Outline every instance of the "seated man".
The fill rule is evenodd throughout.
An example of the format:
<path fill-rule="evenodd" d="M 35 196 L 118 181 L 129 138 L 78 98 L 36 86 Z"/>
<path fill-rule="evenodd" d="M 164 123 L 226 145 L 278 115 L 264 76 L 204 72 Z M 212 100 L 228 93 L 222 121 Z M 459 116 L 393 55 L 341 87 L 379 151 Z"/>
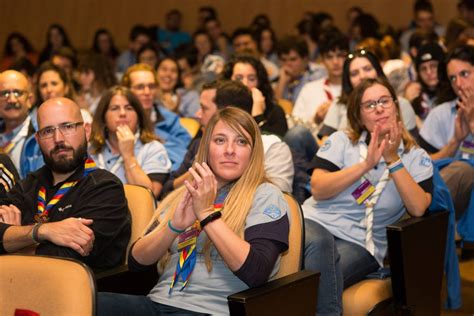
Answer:
<path fill-rule="evenodd" d="M 39 148 L 34 137 L 35 130 L 34 125 L 35 119 L 31 118 L 28 114 L 30 107 L 30 100 L 31 92 L 29 89 L 28 79 L 20 72 L 11 70 L 7 70 L 0 74 L 0 117 L 3 119 L 0 125 L 0 146 L 3 152 L 9 155 L 20 175 L 22 179 L 30 172 L 34 171 L 44 165 Z"/>
<path fill-rule="evenodd" d="M 209 83 L 203 86 L 200 98 L 201 108 L 196 114 L 199 119 L 203 128 L 205 128 L 210 119 L 218 110 L 231 105 L 240 108 L 251 114 L 253 102 L 251 91 L 238 81 L 232 81 L 222 80 Z M 265 163 L 264 166 L 266 174 L 271 181 L 282 191 L 292 192 L 292 188 L 294 173 L 292 154 L 288 146 L 278 136 L 271 134 L 266 134 L 261 136 L 264 146 Z M 182 165 L 176 171 L 171 173 L 169 180 L 165 184 L 163 190 L 164 194 L 168 193 L 174 189 L 180 187 L 188 177 L 188 169 L 191 167 L 198 150 L 201 139 L 201 134 L 198 134 L 193 140 L 185 157 Z"/>
<path fill-rule="evenodd" d="M 43 103 L 38 110 L 38 119 L 39 129 L 36 135 L 46 165 L 33 173 L 10 191 L 0 207 L 0 253 L 12 253 L 17 252 L 75 258 L 84 262 L 94 269 L 103 269 L 115 266 L 123 262 L 131 231 L 129 214 L 122 184 L 119 179 L 107 171 L 95 168 L 95 164 L 87 155 L 87 138 L 90 133 L 90 125 L 82 123 L 82 117 L 78 105 L 66 98 L 54 98 Z"/>
<path fill-rule="evenodd" d="M 180 123 L 178 115 L 155 103 L 155 99 L 158 88 L 157 78 L 155 70 L 147 64 L 137 64 L 128 68 L 122 79 L 121 84 L 129 88 L 137 97 L 140 101 L 145 111 L 154 125 L 154 132 L 161 140 L 168 153 L 169 158 L 172 163 L 172 171 L 179 167 L 187 150 L 187 146 L 191 140 L 191 136 L 187 131 Z"/>
<path fill-rule="evenodd" d="M 431 159 L 436 160 L 447 158 L 455 158 L 439 172 L 448 187 L 452 196 L 456 213 L 456 219 L 460 219 L 469 205 L 471 213 L 474 205 L 470 200 L 474 183 L 474 140 L 474 93 L 472 89 L 474 85 L 474 48 L 469 46 L 462 46 L 453 50 L 447 57 L 447 73 L 452 89 L 457 97 L 453 100 L 439 105 L 430 111 L 420 132 L 419 144 L 431 154 Z M 472 230 L 474 235 L 474 223 L 471 223 Z M 463 162 L 459 158 L 465 159 Z"/>
<path fill-rule="evenodd" d="M 275 90 L 275 94 L 276 98 L 289 100 L 294 105 L 301 90 L 306 83 L 322 78 L 324 73 L 315 71 L 309 67 L 309 53 L 306 41 L 302 38 L 295 36 L 288 36 L 279 41 L 277 48 L 278 57 L 281 63 L 279 76 Z"/>

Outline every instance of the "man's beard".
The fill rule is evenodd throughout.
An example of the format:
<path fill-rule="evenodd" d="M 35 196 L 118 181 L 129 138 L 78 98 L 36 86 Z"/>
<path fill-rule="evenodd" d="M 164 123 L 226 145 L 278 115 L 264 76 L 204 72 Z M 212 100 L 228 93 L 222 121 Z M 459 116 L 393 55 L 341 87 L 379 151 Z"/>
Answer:
<path fill-rule="evenodd" d="M 71 147 L 64 144 L 59 144 L 52 149 L 48 154 L 43 153 L 43 157 L 46 165 L 53 171 L 60 174 L 64 174 L 69 173 L 75 170 L 84 163 L 84 161 L 87 156 L 87 143 L 84 139 L 84 141 L 76 150 Z M 55 161 L 52 156 L 58 151 L 64 149 L 73 151 L 73 155 L 71 158 L 63 156 L 57 157 Z"/>

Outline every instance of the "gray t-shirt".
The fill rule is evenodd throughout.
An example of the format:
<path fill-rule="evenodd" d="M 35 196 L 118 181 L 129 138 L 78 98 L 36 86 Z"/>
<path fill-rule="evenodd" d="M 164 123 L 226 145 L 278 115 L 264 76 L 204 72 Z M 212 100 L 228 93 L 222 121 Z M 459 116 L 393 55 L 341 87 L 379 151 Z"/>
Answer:
<path fill-rule="evenodd" d="M 215 249 L 211 252 L 212 264 L 212 270 L 208 272 L 202 251 L 206 236 L 204 231 L 198 236 L 197 247 L 197 258 L 195 268 L 191 275 L 187 286 L 183 291 L 179 291 L 183 284 L 181 280 L 175 284 L 173 290 L 169 293 L 170 287 L 179 257 L 177 250 L 177 238 L 170 247 L 171 257 L 160 278 L 157 285 L 153 288 L 148 297 L 155 302 L 188 310 L 216 315 L 222 315 L 229 314 L 226 296 L 249 288 L 246 284 L 233 274 Z M 260 238 L 282 241 L 281 233 L 272 229 L 270 225 L 262 225 L 276 221 L 288 215 L 289 207 L 280 190 L 272 184 L 264 183 L 258 187 L 254 196 L 253 203 L 246 220 L 245 229 L 261 224 Z M 278 272 L 280 259 L 278 259 L 269 278 Z M 288 241 L 288 236 L 283 236 L 283 240 Z M 257 238 L 254 234 L 251 238 Z"/>

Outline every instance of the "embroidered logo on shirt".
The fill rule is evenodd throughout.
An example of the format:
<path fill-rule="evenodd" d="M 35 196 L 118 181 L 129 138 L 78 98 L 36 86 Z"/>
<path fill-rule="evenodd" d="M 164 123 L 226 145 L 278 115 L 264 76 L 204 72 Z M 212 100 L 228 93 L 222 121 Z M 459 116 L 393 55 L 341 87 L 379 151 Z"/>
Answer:
<path fill-rule="evenodd" d="M 69 208 L 73 207 L 72 206 L 70 203 L 69 205 L 67 205 L 63 207 L 59 207 L 58 210 L 60 212 L 62 212 Z"/>
<path fill-rule="evenodd" d="M 424 158 L 423 156 L 420 162 L 420 165 L 426 167 L 427 167 L 431 166 L 432 162 L 430 158 L 425 156 Z"/>
<path fill-rule="evenodd" d="M 268 216 L 273 219 L 276 219 L 280 217 L 281 215 L 281 210 L 275 205 L 271 204 L 263 211 L 263 215 L 264 214 Z"/>
<path fill-rule="evenodd" d="M 331 142 L 329 139 L 327 140 L 326 141 L 320 149 L 321 152 L 327 151 L 331 146 Z"/>
<path fill-rule="evenodd" d="M 166 166 L 167 164 L 167 160 L 165 156 L 164 155 L 160 155 L 158 158 L 158 159 L 162 166 Z"/>

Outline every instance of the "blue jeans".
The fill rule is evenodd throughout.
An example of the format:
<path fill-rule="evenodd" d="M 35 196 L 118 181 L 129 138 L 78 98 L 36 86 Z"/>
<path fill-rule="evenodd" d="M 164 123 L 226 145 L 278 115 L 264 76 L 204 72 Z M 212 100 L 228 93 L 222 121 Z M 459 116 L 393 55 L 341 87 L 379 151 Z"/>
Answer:
<path fill-rule="evenodd" d="M 343 310 L 342 305 L 342 295 L 343 289 L 364 279 L 366 275 L 377 270 L 379 266 L 374 257 L 369 254 L 367 250 L 353 243 L 334 237 L 330 232 L 317 222 L 305 218 L 305 239 L 304 268 L 308 270 L 319 271 L 321 274 L 318 294 L 317 315 L 341 315 Z"/>
<path fill-rule="evenodd" d="M 316 153 L 319 148 L 316 141 L 314 137 L 311 133 L 310 130 L 305 127 L 298 125 L 296 125 L 287 132 L 283 140 L 290 146 L 290 148 L 298 152 L 303 153 L 305 157 L 307 162 L 311 162 Z"/>
<path fill-rule="evenodd" d="M 100 316 L 102 315 L 107 316 L 111 315 L 118 316 L 145 315 L 172 315 L 176 316 L 197 315 L 208 315 L 206 314 L 194 312 L 158 303 L 151 301 L 148 297 L 144 296 L 123 294 L 103 292 L 99 292 L 97 295 L 97 315 Z"/>

